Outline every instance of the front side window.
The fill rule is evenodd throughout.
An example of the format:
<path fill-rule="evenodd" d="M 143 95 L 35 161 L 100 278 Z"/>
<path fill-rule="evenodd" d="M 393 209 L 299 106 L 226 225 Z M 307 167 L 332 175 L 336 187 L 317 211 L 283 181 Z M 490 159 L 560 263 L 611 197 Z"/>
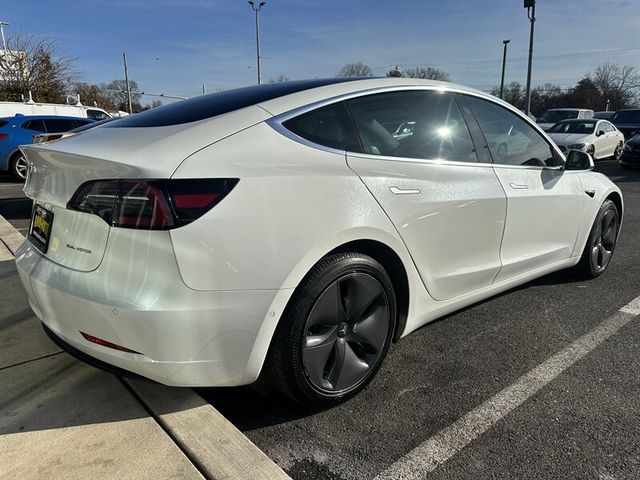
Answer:
<path fill-rule="evenodd" d="M 103 120 L 107 118 L 110 118 L 108 114 L 102 111 L 98 110 L 94 110 L 88 109 L 86 113 L 87 113 L 87 117 L 96 120 Z"/>
<path fill-rule="evenodd" d="M 465 122 L 452 94 L 434 91 L 405 91 L 377 94 L 348 100 L 346 104 L 358 132 L 364 151 L 368 154 L 410 158 L 433 159 L 466 162 L 478 162 L 475 150 Z"/>
<path fill-rule="evenodd" d="M 551 146 L 535 129 L 515 114 L 502 107 L 491 102 L 473 97 L 467 97 L 468 102 L 472 109 L 477 119 L 495 163 L 509 165 L 539 166 L 543 167 L 560 165 L 562 161 L 554 156 Z"/>
<path fill-rule="evenodd" d="M 357 152 L 361 150 L 356 133 L 349 118 L 346 110 L 344 104 L 340 102 L 305 113 L 289 120 L 283 122 L 283 126 L 297 135 L 311 142 L 332 148 Z"/>

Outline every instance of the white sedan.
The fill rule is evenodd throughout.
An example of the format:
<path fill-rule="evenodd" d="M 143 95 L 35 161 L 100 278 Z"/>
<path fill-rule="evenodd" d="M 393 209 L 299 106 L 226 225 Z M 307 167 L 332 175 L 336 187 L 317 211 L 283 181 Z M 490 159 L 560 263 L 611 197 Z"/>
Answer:
<path fill-rule="evenodd" d="M 624 135 L 610 122 L 606 120 L 590 119 L 572 119 L 560 121 L 546 131 L 564 153 L 571 149 L 580 150 L 588 153 L 595 159 L 601 159 L 611 157 L 618 161 L 621 156 L 623 151 L 624 141 Z"/>
<path fill-rule="evenodd" d="M 613 255 L 623 214 L 622 192 L 605 176 L 591 171 L 593 160 L 584 152 L 571 151 L 567 158 L 536 124 L 508 104 L 476 90 L 449 83 L 412 79 L 314 80 L 256 86 L 198 97 L 121 119 L 56 142 L 22 147 L 30 166 L 24 192 L 36 202 L 28 238 L 16 255 L 17 268 L 32 308 L 56 343 L 89 362 L 137 374 L 173 386 L 229 386 L 250 384 L 260 376 L 294 400 L 307 404 L 332 404 L 356 394 L 373 378 L 392 342 L 442 316 L 556 270 L 575 267 L 588 279 L 603 274 Z M 401 123 L 413 126 L 401 138 L 394 134 Z"/>

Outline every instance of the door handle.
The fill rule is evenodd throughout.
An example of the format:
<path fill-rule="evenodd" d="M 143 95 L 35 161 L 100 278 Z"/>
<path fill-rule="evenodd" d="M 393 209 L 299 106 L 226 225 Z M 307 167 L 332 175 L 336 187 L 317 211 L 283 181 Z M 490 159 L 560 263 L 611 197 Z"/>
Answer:
<path fill-rule="evenodd" d="M 421 193 L 421 190 L 417 189 L 402 189 L 395 186 L 392 186 L 388 188 L 393 194 L 398 195 L 419 194 Z"/>
<path fill-rule="evenodd" d="M 514 189 L 528 189 L 528 185 L 524 184 L 509 183 L 510 187 Z"/>

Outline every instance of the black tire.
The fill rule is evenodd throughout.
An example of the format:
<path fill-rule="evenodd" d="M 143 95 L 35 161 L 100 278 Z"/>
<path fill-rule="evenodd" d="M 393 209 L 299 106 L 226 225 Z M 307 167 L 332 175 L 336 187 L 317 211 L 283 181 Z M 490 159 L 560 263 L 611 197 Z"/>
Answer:
<path fill-rule="evenodd" d="M 24 156 L 21 152 L 17 152 L 11 157 L 10 162 L 10 172 L 16 180 L 23 182 L 26 180 L 26 176 L 27 168 L 26 160 Z"/>
<path fill-rule="evenodd" d="M 623 142 L 619 142 L 619 143 L 616 147 L 615 151 L 614 152 L 613 159 L 617 161 L 620 160 L 621 157 L 623 152 Z"/>
<path fill-rule="evenodd" d="M 612 200 L 605 200 L 601 206 L 595 219 L 580 260 L 577 266 L 577 270 L 580 275 L 589 279 L 598 277 L 605 271 L 609 264 L 616 246 L 620 222 L 618 209 Z"/>
<path fill-rule="evenodd" d="M 586 150 L 586 154 L 587 153 L 593 157 L 594 157 L 595 151 L 595 147 L 594 145 L 590 145 Z M 594 160 L 595 162 L 595 157 Z"/>
<path fill-rule="evenodd" d="M 279 391 L 297 403 L 310 407 L 330 406 L 341 402 L 359 393 L 375 375 L 388 351 L 396 324 L 396 302 L 392 283 L 386 271 L 374 258 L 358 253 L 340 253 L 327 256 L 314 266 L 297 288 L 280 321 L 273 338 L 265 367 L 266 380 Z"/>

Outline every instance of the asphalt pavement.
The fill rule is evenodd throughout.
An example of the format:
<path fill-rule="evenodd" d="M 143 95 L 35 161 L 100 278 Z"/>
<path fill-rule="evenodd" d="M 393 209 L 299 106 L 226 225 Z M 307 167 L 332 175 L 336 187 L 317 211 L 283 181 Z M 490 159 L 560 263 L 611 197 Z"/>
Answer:
<path fill-rule="evenodd" d="M 554 273 L 425 326 L 394 345 L 376 378 L 364 392 L 339 407 L 311 412 L 294 407 L 278 397 L 266 396 L 249 387 L 198 390 L 207 400 L 294 479 L 370 479 L 390 471 L 401 471 L 406 458 L 479 411 L 461 435 L 470 435 L 470 440 L 447 452 L 446 461 L 431 469 L 415 464 L 406 478 L 466 479 L 471 478 L 590 478 L 606 480 L 640 479 L 640 381 L 637 374 L 639 366 L 640 318 L 632 315 L 598 343 L 591 342 L 590 335 L 621 314 L 618 310 L 640 295 L 640 253 L 636 247 L 640 232 L 640 170 L 621 170 L 613 161 L 598 162 L 597 169 L 610 177 L 623 190 L 626 212 L 618 246 L 608 271 L 598 279 L 583 282 L 570 272 Z M 522 381 L 561 354 L 585 343 L 590 347 L 510 408 L 505 410 L 504 392 L 520 392 Z M 27 227 L 30 205 L 19 199 L 19 193 L 11 202 L 0 202 L 0 210 L 16 209 L 9 221 L 20 228 Z M 493 416 L 495 421 L 487 422 L 483 416 Z"/>
<path fill-rule="evenodd" d="M 519 381 L 522 377 L 616 314 L 621 307 L 640 295 L 640 252 L 636 245 L 640 235 L 640 170 L 621 170 L 614 161 L 599 162 L 596 169 L 607 175 L 622 188 L 626 207 L 624 223 L 615 255 L 606 274 L 595 280 L 582 281 L 569 272 L 554 273 L 425 326 L 394 345 L 376 378 L 364 392 L 339 407 L 317 412 L 302 411 L 277 398 L 264 396 L 250 388 L 206 390 L 200 393 L 295 479 L 370 479 L 402 461 L 403 457 Z M 635 317 L 497 421 L 434 470 L 418 472 L 417 478 L 457 479 L 480 478 L 551 478 L 640 479 L 640 382 L 638 378 L 640 334 L 640 321 Z"/>

